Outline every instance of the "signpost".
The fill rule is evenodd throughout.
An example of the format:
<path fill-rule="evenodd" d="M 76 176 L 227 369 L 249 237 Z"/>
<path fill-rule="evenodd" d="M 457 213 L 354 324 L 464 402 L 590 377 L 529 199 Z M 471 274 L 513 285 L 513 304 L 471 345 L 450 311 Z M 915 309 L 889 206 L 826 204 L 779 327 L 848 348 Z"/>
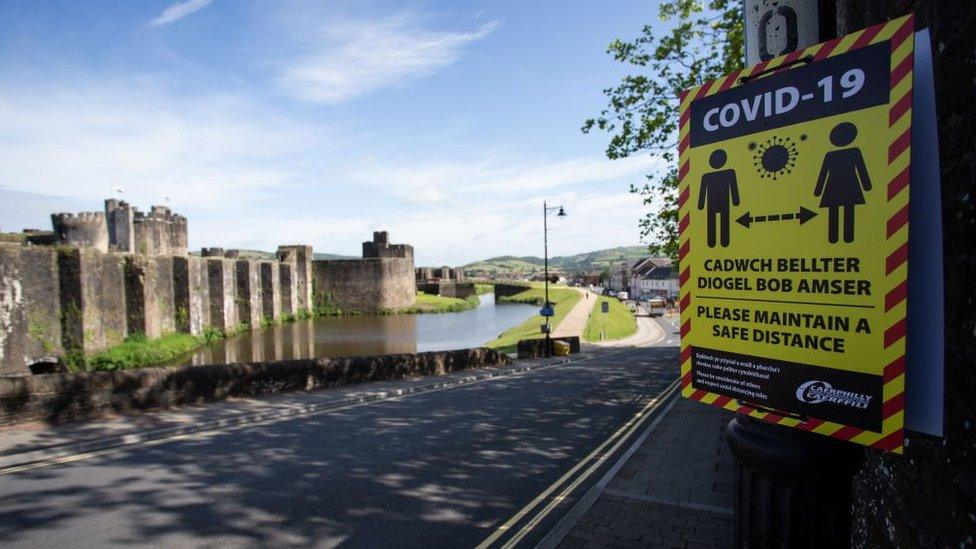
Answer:
<path fill-rule="evenodd" d="M 899 453 L 903 452 L 906 301 L 907 295 L 913 36 L 913 19 L 908 16 L 770 60 L 687 91 L 681 98 L 680 159 L 681 371 L 684 397 L 739 412 L 766 422 Z"/>
<path fill-rule="evenodd" d="M 603 314 L 603 330 L 601 336 L 601 340 L 606 340 L 607 325 L 607 321 L 609 310 L 609 302 L 605 301 L 601 301 L 601 311 Z"/>
<path fill-rule="evenodd" d="M 849 546 L 852 479 L 864 457 L 860 445 L 901 454 L 904 443 L 906 350 L 913 86 L 913 17 L 908 16 L 774 58 L 682 93 L 679 130 L 679 238 L 682 396 L 738 413 L 729 426 L 728 441 L 737 459 L 735 542 L 741 547 L 806 545 L 814 538 L 822 546 Z"/>

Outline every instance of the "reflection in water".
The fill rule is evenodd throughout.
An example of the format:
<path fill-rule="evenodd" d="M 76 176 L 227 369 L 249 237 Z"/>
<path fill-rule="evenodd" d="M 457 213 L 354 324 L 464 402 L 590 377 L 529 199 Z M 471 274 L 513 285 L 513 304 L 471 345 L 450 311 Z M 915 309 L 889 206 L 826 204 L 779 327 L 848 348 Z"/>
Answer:
<path fill-rule="evenodd" d="M 520 323 L 536 313 L 536 306 L 520 304 L 495 304 L 493 293 L 481 296 L 481 304 L 478 308 L 457 313 L 417 315 L 403 315 L 324 317 L 297 321 L 268 327 L 239 335 L 201 348 L 179 363 L 206 364 L 282 360 L 330 356 L 335 357 L 419 352 L 477 347 L 495 338 L 507 329 Z"/>

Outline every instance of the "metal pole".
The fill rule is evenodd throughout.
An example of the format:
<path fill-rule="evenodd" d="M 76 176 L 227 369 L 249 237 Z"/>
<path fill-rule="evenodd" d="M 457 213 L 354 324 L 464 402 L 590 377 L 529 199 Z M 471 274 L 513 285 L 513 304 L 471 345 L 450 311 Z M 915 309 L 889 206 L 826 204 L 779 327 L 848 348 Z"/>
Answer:
<path fill-rule="evenodd" d="M 549 304 L 548 283 L 549 285 L 548 266 L 547 224 L 547 204 L 544 200 L 544 278 L 544 308 L 548 308 Z M 551 329 L 549 321 L 550 317 L 546 315 L 545 320 L 546 327 L 544 356 L 547 358 L 551 356 L 550 345 L 550 333 Z"/>

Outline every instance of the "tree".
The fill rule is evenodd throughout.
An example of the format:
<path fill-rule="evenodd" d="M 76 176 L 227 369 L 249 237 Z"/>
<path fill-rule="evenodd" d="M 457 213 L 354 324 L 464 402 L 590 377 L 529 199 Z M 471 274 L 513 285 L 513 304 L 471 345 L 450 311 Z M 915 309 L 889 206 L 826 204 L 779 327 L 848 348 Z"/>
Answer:
<path fill-rule="evenodd" d="M 744 56 L 742 0 L 709 0 L 705 5 L 699 0 L 665 0 L 659 7 L 659 18 L 671 27 L 657 36 L 655 27 L 645 25 L 640 36 L 628 43 L 616 38 L 606 50 L 615 60 L 641 69 L 640 74 L 625 76 L 617 86 L 603 90 L 610 103 L 597 117 L 585 120 L 582 131 L 588 133 L 595 128 L 612 135 L 605 154 L 612 160 L 644 152 L 660 155 L 666 166 L 663 170 L 645 175 L 644 182 L 631 184 L 630 191 L 641 196 L 645 205 L 653 208 L 640 221 L 641 238 L 652 237 L 651 252 L 676 259 L 678 250 L 677 159 L 679 92 L 741 68 Z"/>

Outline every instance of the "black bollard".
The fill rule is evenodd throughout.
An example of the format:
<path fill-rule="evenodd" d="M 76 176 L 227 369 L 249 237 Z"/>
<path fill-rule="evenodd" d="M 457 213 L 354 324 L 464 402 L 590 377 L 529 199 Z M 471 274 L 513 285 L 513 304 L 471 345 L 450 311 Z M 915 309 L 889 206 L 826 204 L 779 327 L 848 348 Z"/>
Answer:
<path fill-rule="evenodd" d="M 864 460 L 864 448 L 852 443 L 767 423 L 740 414 L 729 423 L 728 441 L 736 460 L 735 529 L 736 548 L 798 548 L 849 547 L 851 542 L 851 506 L 852 480 Z"/>

